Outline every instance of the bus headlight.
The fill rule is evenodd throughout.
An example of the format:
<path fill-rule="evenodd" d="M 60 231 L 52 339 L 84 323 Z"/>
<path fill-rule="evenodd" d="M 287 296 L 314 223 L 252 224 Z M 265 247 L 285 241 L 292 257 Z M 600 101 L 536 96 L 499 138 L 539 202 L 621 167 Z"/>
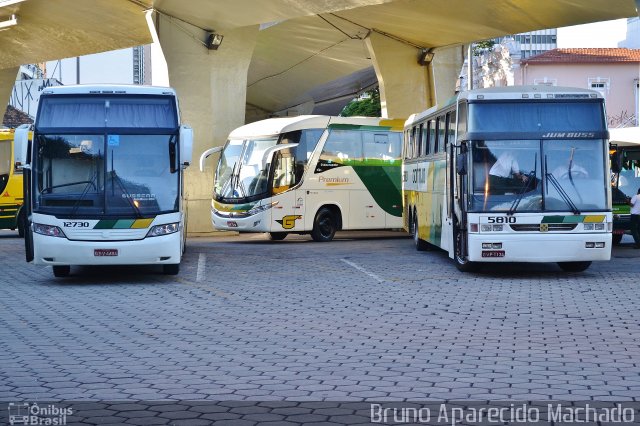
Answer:
<path fill-rule="evenodd" d="M 279 201 L 274 201 L 276 202 L 267 203 L 262 205 L 256 206 L 249 210 L 246 214 L 249 216 L 254 215 L 256 214 L 267 210 L 270 209 L 279 203 Z"/>
<path fill-rule="evenodd" d="M 166 235 L 174 233 L 179 231 L 180 227 L 179 223 L 168 223 L 170 224 L 157 225 L 152 227 L 148 233 L 146 237 L 153 237 Z"/>
<path fill-rule="evenodd" d="M 594 224 L 590 223 L 585 223 L 583 226 L 585 231 L 590 230 L 594 230 Z"/>
<path fill-rule="evenodd" d="M 43 235 L 49 236 L 56 237 L 66 238 L 66 236 L 62 230 L 62 229 L 56 226 L 48 225 L 43 224 L 33 223 L 33 232 Z"/>

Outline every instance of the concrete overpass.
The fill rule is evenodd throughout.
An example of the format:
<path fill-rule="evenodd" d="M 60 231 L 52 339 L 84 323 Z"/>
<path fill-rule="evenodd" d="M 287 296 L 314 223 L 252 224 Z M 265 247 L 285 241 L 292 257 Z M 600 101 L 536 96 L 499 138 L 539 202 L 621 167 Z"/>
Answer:
<path fill-rule="evenodd" d="M 635 16 L 640 0 L 357 0 L 90 0 L 0 0 L 0 23 L 15 14 L 18 23 L 0 30 L 0 95 L 7 99 L 19 65 L 99 52 L 159 41 L 168 64 L 170 83 L 180 94 L 183 116 L 194 128 L 196 136 L 195 157 L 210 146 L 222 144 L 230 130 L 249 120 L 262 118 L 276 112 L 305 113 L 321 110 L 337 98 L 352 95 L 376 83 L 380 83 L 384 114 L 390 117 L 402 118 L 452 96 L 457 75 L 464 59 L 464 44 L 506 34 Z M 192 169 L 187 173 L 191 232 L 211 231 L 208 214 L 213 171 L 211 166 L 204 175 Z M 211 32 L 225 36 L 217 50 L 208 49 L 205 41 Z M 155 10 L 147 21 L 146 10 Z"/>

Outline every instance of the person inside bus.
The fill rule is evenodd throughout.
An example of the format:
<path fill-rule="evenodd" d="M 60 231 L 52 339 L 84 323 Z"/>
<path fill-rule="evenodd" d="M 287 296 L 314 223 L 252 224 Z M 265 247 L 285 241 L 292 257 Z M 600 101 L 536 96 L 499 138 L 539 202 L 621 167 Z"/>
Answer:
<path fill-rule="evenodd" d="M 504 151 L 498 158 L 489 171 L 489 182 L 492 194 L 501 194 L 518 192 L 522 189 L 523 185 L 527 183 L 528 177 L 520 172 L 519 164 L 513 154 L 508 151 Z"/>

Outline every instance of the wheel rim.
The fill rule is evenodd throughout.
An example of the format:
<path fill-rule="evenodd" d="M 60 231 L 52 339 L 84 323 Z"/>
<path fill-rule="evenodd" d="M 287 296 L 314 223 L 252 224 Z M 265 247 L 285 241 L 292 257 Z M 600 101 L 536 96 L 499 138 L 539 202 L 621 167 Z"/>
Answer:
<path fill-rule="evenodd" d="M 320 233 L 323 237 L 327 237 L 331 236 L 333 227 L 332 220 L 329 216 L 325 215 L 319 220 L 318 227 Z"/>
<path fill-rule="evenodd" d="M 417 244 L 419 240 L 418 229 L 417 219 L 413 218 L 415 219 L 412 222 L 412 229 L 414 240 L 415 243 Z"/>

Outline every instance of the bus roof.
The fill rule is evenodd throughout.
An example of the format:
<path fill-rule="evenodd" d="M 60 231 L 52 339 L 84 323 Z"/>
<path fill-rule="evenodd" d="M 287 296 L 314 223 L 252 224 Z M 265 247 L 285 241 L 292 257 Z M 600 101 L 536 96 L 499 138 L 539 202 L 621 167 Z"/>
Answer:
<path fill-rule="evenodd" d="M 147 95 L 175 95 L 174 89 L 167 87 L 132 85 L 95 84 L 93 85 L 81 85 L 59 86 L 52 86 L 45 89 L 41 94 L 62 94 L 66 95 L 71 94 L 124 94 Z"/>
<path fill-rule="evenodd" d="M 609 129 L 610 137 L 610 143 L 616 144 L 620 146 L 627 146 L 640 145 L 640 127 L 629 127 L 625 128 L 613 128 Z"/>
<path fill-rule="evenodd" d="M 340 124 L 358 126 L 373 126 L 388 127 L 393 130 L 402 131 L 403 120 L 397 120 L 374 117 L 345 117 L 314 115 L 303 115 L 295 117 L 275 118 L 267 119 L 247 124 L 237 128 L 230 133 L 229 138 L 237 139 L 246 137 L 267 136 L 271 136 L 298 130 L 317 128 L 325 128 L 330 124 Z"/>
<path fill-rule="evenodd" d="M 442 107 L 436 106 L 419 113 L 413 114 L 406 121 L 405 126 L 409 126 L 414 123 L 435 112 L 452 104 L 457 100 L 498 100 L 547 99 L 598 98 L 602 99 L 602 95 L 598 91 L 572 87 L 537 85 L 531 85 L 529 86 L 512 86 L 477 89 L 462 92 L 450 99 Z"/>

